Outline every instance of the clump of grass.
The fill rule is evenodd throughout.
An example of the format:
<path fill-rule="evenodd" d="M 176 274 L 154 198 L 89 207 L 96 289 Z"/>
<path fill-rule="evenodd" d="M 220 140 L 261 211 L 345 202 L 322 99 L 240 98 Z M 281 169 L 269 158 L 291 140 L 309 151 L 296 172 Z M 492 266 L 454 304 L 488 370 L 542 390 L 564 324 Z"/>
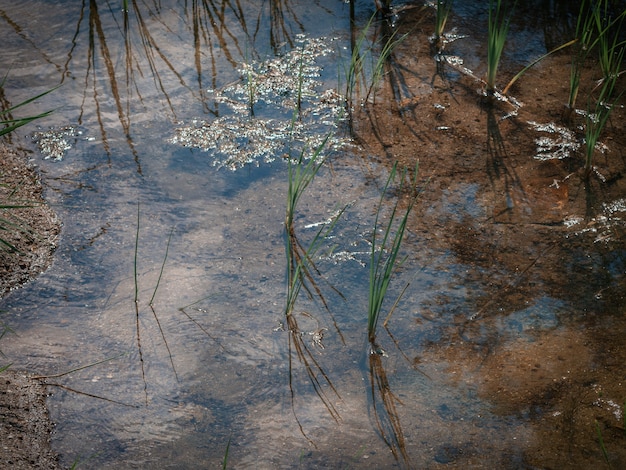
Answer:
<path fill-rule="evenodd" d="M 432 39 L 432 43 L 436 54 L 441 54 L 445 46 L 445 39 L 444 34 L 446 25 L 452 8 L 453 0 L 437 0 L 436 4 L 435 23 L 435 31 Z"/>
<path fill-rule="evenodd" d="M 600 88 L 599 96 L 595 102 L 590 99 L 585 121 L 585 160 L 584 175 L 587 180 L 593 171 L 593 158 L 597 144 L 602 133 L 617 102 L 623 94 L 623 92 L 616 97 L 613 97 L 618 76 L 616 73 L 603 79 Z M 615 59 L 621 62 L 624 55 L 624 48 L 622 48 Z"/>
<path fill-rule="evenodd" d="M 56 87 L 45 92 L 35 96 L 7 109 L 0 110 L 0 136 L 6 135 L 27 124 L 50 115 L 53 111 L 52 110 L 26 117 L 20 118 L 13 117 L 13 113 L 17 110 L 52 92 Z M 8 211 L 22 209 L 32 207 L 32 203 L 28 202 L 17 202 L 12 200 L 17 188 L 13 188 L 8 194 L 5 200 L 0 201 L 0 212 L 5 213 Z M 27 233 L 31 233 L 30 228 L 24 228 L 21 223 L 17 223 L 6 217 L 0 217 L 0 232 L 7 232 L 14 231 Z M 6 238 L 0 237 L 0 247 L 13 252 L 18 252 L 17 248 L 10 243 Z M 7 77 L 6 75 L 0 82 L 0 89 L 4 87 Z"/>
<path fill-rule="evenodd" d="M 620 61 L 616 61 L 616 53 L 624 46 L 624 42 L 619 42 L 619 33 L 623 21 L 626 16 L 626 9 L 614 18 L 610 18 L 610 0 L 604 0 L 595 4 L 588 0 L 582 0 L 578 16 L 575 40 L 577 44 L 576 50 L 573 56 L 570 68 L 569 88 L 568 101 L 563 114 L 563 122 L 571 123 L 573 113 L 575 109 L 580 87 L 581 70 L 590 53 L 598 46 L 598 56 L 600 67 L 603 72 L 604 79 L 608 79 L 611 75 L 619 74 Z"/>
<path fill-rule="evenodd" d="M 509 2 L 501 0 L 490 0 L 489 6 L 488 25 L 487 65 L 486 91 L 488 96 L 494 96 L 496 89 L 496 84 L 497 72 L 508 33 L 513 10 L 517 2 L 513 2 L 513 6 L 509 7 Z"/>
<path fill-rule="evenodd" d="M 563 115 L 563 122 L 570 122 L 572 114 L 575 108 L 580 86 L 580 77 L 582 67 L 590 51 L 592 45 L 593 29 L 593 16 L 589 12 L 589 2 L 586 0 L 582 0 L 577 20 L 575 36 L 577 43 L 577 47 L 572 59 L 570 69 L 568 102 Z"/>
<path fill-rule="evenodd" d="M 326 302 L 316 279 L 319 272 L 314 261 L 315 255 L 341 215 L 342 210 L 330 224 L 321 227 L 307 246 L 301 244 L 296 235 L 294 220 L 297 206 L 305 190 L 314 179 L 325 160 L 322 153 L 326 140 L 316 148 L 311 158 L 306 160 L 304 150 L 297 159 L 289 159 L 287 201 L 285 218 L 287 271 L 287 287 L 286 302 L 284 314 L 289 336 L 289 370 L 292 411 L 303 435 L 308 439 L 295 412 L 295 392 L 292 381 L 292 350 L 294 350 L 299 361 L 303 364 L 311 385 L 333 419 L 339 421 L 340 415 L 325 390 L 329 388 L 339 398 L 338 392 L 316 357 L 304 340 L 295 313 L 296 302 L 303 288 L 311 298 L 315 294 L 328 310 Z M 305 316 L 312 317 L 309 313 L 303 312 Z M 321 335 L 318 345 L 321 345 Z M 328 387 L 323 386 L 324 381 Z"/>
<path fill-rule="evenodd" d="M 597 40 L 598 44 L 598 57 L 604 80 L 609 80 L 619 75 L 623 57 L 623 51 L 626 41 L 620 41 L 620 34 L 623 21 L 626 14 L 626 9 L 622 13 L 611 19 L 610 6 L 609 0 L 604 0 L 594 10 L 593 18 L 598 36 Z"/>
<path fill-rule="evenodd" d="M 26 105 L 50 93 L 58 87 L 56 87 L 26 100 L 16 105 L 0 111 L 0 136 L 8 134 L 12 132 L 18 128 L 30 123 L 30 122 L 49 116 L 53 111 L 51 110 L 38 114 L 26 117 L 18 118 L 13 118 L 13 112 Z M 7 77 L 5 76 L 0 83 L 0 88 L 3 87 Z"/>
<path fill-rule="evenodd" d="M 325 226 L 320 229 L 307 248 L 303 247 L 298 240 L 295 233 L 294 220 L 297 206 L 305 190 L 315 177 L 324 162 L 321 152 L 326 141 L 325 140 L 309 159 L 305 160 L 304 150 L 296 160 L 289 159 L 287 200 L 285 220 L 286 240 L 286 252 L 288 267 L 288 284 L 287 301 L 284 313 L 288 316 L 293 312 L 296 301 L 303 285 L 306 289 L 306 281 L 310 280 L 314 289 L 317 285 L 311 273 L 314 268 L 313 255 L 317 252 L 324 237 L 323 233 Z"/>
<path fill-rule="evenodd" d="M 403 215 L 399 215 L 399 199 L 395 204 L 386 224 L 382 225 L 381 220 L 383 203 L 392 183 L 398 175 L 397 164 L 394 164 L 385 185 L 378 205 L 372 234 L 369 273 L 368 314 L 368 338 L 372 352 L 382 354 L 382 350 L 376 343 L 376 336 L 377 326 L 389 285 L 395 271 L 402 262 L 399 258 L 400 251 L 409 216 L 419 196 L 417 189 L 417 183 L 418 165 L 416 165 L 411 183 L 409 200 Z M 405 169 L 399 172 L 400 181 L 403 186 L 408 175 Z M 378 234 L 382 230 L 382 239 Z"/>
<path fill-rule="evenodd" d="M 379 40 L 375 37 L 370 44 L 368 40 L 376 15 L 374 13 L 356 37 L 353 32 L 354 38 L 351 42 L 351 54 L 350 61 L 345 68 L 344 74 L 346 83 L 344 94 L 349 113 L 351 113 L 355 97 L 360 97 L 367 101 L 382 78 L 387 64 L 394 50 L 405 38 L 407 34 L 399 36 L 395 30 L 389 34 L 382 34 Z M 381 45 L 379 52 L 375 52 L 377 43 Z"/>
<path fill-rule="evenodd" d="M 593 10 L 593 20 L 598 38 L 592 43 L 598 45 L 599 62 L 603 73 L 603 78 L 598 82 L 599 94 L 596 100 L 589 99 L 585 122 L 585 164 L 584 173 L 587 180 L 593 171 L 593 158 L 596 146 L 614 108 L 624 92 L 615 95 L 617 82 L 620 75 L 626 47 L 626 41 L 619 41 L 619 33 L 626 11 L 623 12 L 614 19 L 610 19 L 608 0 L 605 0 Z"/>

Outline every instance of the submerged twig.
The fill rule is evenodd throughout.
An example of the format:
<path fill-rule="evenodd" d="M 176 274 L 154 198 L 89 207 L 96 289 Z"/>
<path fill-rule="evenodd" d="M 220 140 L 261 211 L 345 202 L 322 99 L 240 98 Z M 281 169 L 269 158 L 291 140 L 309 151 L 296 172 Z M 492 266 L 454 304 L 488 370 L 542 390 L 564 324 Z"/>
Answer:
<path fill-rule="evenodd" d="M 83 366 L 78 367 L 62 373 L 47 375 L 41 375 L 30 377 L 33 379 L 38 379 L 57 378 L 85 369 L 116 359 L 122 356 L 126 355 L 126 353 L 120 353 L 122 354 L 105 359 Z"/>
<path fill-rule="evenodd" d="M 142 377 L 144 388 L 146 406 L 148 404 L 147 383 L 145 372 L 145 368 L 142 349 L 141 345 L 139 312 L 138 297 L 138 251 L 140 227 L 140 204 L 138 201 L 137 208 L 137 218 L 134 257 L 134 302 L 136 326 L 136 337 Z"/>
<path fill-rule="evenodd" d="M 111 399 L 75 389 L 62 384 L 52 383 L 45 382 L 45 385 L 50 386 L 55 386 L 67 390 L 71 392 L 106 401 L 116 404 L 128 407 L 134 408 L 138 408 L 138 406 L 121 402 L 116 400 Z"/>

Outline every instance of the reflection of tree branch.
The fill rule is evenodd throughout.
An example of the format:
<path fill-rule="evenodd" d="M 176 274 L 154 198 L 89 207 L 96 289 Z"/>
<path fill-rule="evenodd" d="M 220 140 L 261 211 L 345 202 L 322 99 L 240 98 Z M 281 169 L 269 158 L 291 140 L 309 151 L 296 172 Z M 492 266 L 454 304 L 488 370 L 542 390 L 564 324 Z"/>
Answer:
<path fill-rule="evenodd" d="M 8 15 L 6 11 L 0 9 L 0 18 L 4 20 L 7 24 L 13 31 L 16 34 L 23 40 L 29 44 L 40 54 L 44 61 L 54 66 L 59 73 L 64 72 L 61 66 L 53 61 L 46 53 L 45 51 L 38 47 L 38 45 L 24 32 L 28 30 L 20 26 L 18 22 L 14 20 Z"/>
<path fill-rule="evenodd" d="M 373 351 L 368 352 L 369 360 L 369 371 L 373 413 L 379 433 L 397 460 L 401 458 L 407 466 L 410 466 L 410 459 L 407 450 L 401 423 L 399 415 L 396 408 L 396 403 L 403 404 L 392 391 L 382 361 L 383 355 Z"/>
<path fill-rule="evenodd" d="M 108 143 L 106 130 L 102 113 L 101 112 L 98 93 L 96 71 L 96 36 L 99 41 L 100 49 L 100 54 L 104 62 L 109 82 L 111 92 L 113 96 L 118 115 L 118 118 L 125 134 L 127 143 L 134 157 L 138 173 L 142 174 L 141 166 L 138 153 L 130 134 L 130 120 L 123 107 L 120 95 L 114 67 L 109 50 L 101 19 L 99 14 L 96 0 L 89 0 L 89 37 L 88 66 L 85 76 L 86 84 L 91 70 L 93 70 L 93 95 L 96 108 L 96 113 L 101 132 L 103 143 L 106 153 L 110 155 L 110 149 Z M 81 106 L 81 111 L 78 122 L 82 124 L 82 115 L 84 110 Z"/>
<path fill-rule="evenodd" d="M 285 12 L 288 12 L 299 29 L 302 33 L 305 31 L 304 26 L 297 17 L 295 12 L 289 4 L 289 0 L 270 0 L 270 44 L 275 54 L 279 53 L 281 48 L 286 44 L 293 49 L 294 43 L 289 30 L 286 25 L 285 16 Z"/>

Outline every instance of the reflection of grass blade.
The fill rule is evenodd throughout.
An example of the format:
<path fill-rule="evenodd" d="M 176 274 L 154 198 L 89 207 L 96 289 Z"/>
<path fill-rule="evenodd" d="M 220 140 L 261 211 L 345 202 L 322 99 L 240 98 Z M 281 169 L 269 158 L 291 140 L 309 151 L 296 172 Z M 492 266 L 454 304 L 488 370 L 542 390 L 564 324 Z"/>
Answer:
<path fill-rule="evenodd" d="M 596 433 L 598 437 L 598 440 L 603 457 L 609 468 L 611 468 L 611 464 L 607 448 L 606 448 L 602 434 L 600 426 L 597 420 L 595 422 Z"/>
<path fill-rule="evenodd" d="M 147 383 L 145 378 L 145 374 L 143 356 L 141 345 L 139 325 L 139 303 L 138 260 L 138 253 L 140 226 L 140 206 L 138 203 L 137 216 L 137 226 L 135 238 L 134 269 L 134 275 L 135 291 L 134 296 L 136 323 L 136 329 L 138 350 L 142 371 L 142 375 L 144 382 L 144 389 L 147 394 Z M 173 361 L 173 357 L 166 337 L 159 318 L 154 307 L 154 301 L 164 270 L 168 255 L 174 229 L 172 228 L 169 235 L 166 247 L 164 258 L 160 269 L 158 278 L 151 298 L 148 304 L 150 308 L 166 348 L 171 366 L 177 381 L 178 381 L 178 375 Z"/>
<path fill-rule="evenodd" d="M 327 135 L 323 142 L 317 147 L 309 160 L 305 161 L 306 149 L 301 152 L 297 160 L 289 159 L 287 201 L 285 219 L 285 246 L 287 262 L 287 290 L 285 310 L 286 323 L 289 336 L 289 382 L 292 410 L 301 432 L 308 439 L 295 411 L 295 390 L 293 384 L 293 370 L 292 355 L 295 349 L 296 356 L 306 371 L 308 378 L 316 393 L 330 414 L 337 422 L 340 418 L 338 412 L 326 394 L 324 383 L 339 397 L 338 393 L 328 376 L 304 340 L 303 333 L 299 328 L 294 310 L 295 304 L 303 287 L 312 298 L 314 291 L 328 310 L 328 307 L 314 275 L 319 273 L 313 260 L 330 230 L 332 230 L 343 210 L 329 224 L 321 226 L 307 247 L 303 246 L 297 238 L 294 225 L 295 212 L 303 193 L 316 176 L 324 161 L 322 151 L 331 135 Z"/>
<path fill-rule="evenodd" d="M 410 459 L 407 450 L 403 432 L 399 415 L 396 408 L 396 403 L 402 404 L 398 397 L 392 392 L 382 361 L 382 356 L 378 354 L 369 354 L 369 365 L 370 383 L 372 398 L 372 407 L 378 430 L 382 438 L 389 448 L 396 459 L 402 458 L 408 467 Z M 382 410 L 377 405 L 378 402 L 382 403 Z"/>
<path fill-rule="evenodd" d="M 337 410 L 329 398 L 324 390 L 323 382 L 327 384 L 335 395 L 339 398 L 341 397 L 328 376 L 318 361 L 313 353 L 309 348 L 303 338 L 303 333 L 299 328 L 295 315 L 292 314 L 287 317 L 287 325 L 289 336 L 289 382 L 291 397 L 292 409 L 295 415 L 295 391 L 293 387 L 293 368 L 291 359 L 293 347 L 299 360 L 303 365 L 312 386 L 333 419 L 338 422 L 341 418 Z"/>
<path fill-rule="evenodd" d="M 174 230 L 173 226 L 168 237 L 164 258 L 162 263 L 157 282 L 154 289 L 153 294 L 149 302 L 149 305 L 153 305 L 153 302 L 157 292 L 163 273 L 166 261 L 167 261 L 171 240 Z"/>
<path fill-rule="evenodd" d="M 378 232 L 381 226 L 379 221 L 381 213 L 383 202 L 392 182 L 396 177 L 398 165 L 394 165 L 390 173 L 379 201 L 373 229 L 371 244 L 369 279 L 368 314 L 368 337 L 374 351 L 376 350 L 375 341 L 377 326 L 383 303 L 393 274 L 398 264 L 398 257 L 409 216 L 416 202 L 418 194 L 416 190 L 417 174 L 418 169 L 416 165 L 410 199 L 405 212 L 395 230 L 395 234 L 392 233 L 396 220 L 399 202 L 397 201 L 393 208 L 387 224 L 384 229 L 382 239 L 379 243 Z M 400 173 L 400 179 L 403 183 L 406 176 L 406 169 Z"/>
<path fill-rule="evenodd" d="M 140 206 L 138 202 L 137 211 L 137 225 L 135 239 L 134 262 L 134 300 L 136 336 L 137 345 L 142 377 L 144 388 L 146 406 L 148 402 L 147 385 L 143 355 L 143 351 L 141 345 L 140 325 L 139 316 L 138 285 L 138 251 L 140 227 Z"/>
<path fill-rule="evenodd" d="M 179 308 L 178 310 L 190 320 L 195 325 L 208 337 L 215 341 L 222 350 L 226 352 L 226 349 L 205 327 L 187 312 L 187 309 L 194 306 L 202 301 L 213 297 L 218 294 L 211 294 L 199 300 L 185 306 Z M 201 312 L 205 312 L 205 309 L 196 308 L 194 309 Z"/>

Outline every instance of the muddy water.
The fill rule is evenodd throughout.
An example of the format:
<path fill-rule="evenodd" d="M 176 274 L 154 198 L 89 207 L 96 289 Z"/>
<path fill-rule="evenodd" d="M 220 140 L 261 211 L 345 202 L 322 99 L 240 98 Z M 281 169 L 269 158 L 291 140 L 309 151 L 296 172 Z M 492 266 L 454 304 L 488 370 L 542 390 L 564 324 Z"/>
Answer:
<path fill-rule="evenodd" d="M 598 160 L 598 172 L 608 176 L 610 185 L 596 179 L 586 187 L 576 179 L 576 159 L 537 159 L 539 137 L 553 138 L 552 151 L 575 147 L 577 140 L 529 123 L 555 123 L 566 95 L 560 82 L 569 73 L 565 56 L 556 57 L 527 76 L 512 92 L 525 104 L 512 119 L 506 102 L 489 111 L 480 105 L 479 84 L 456 68 L 437 76 L 428 44 L 433 11 L 409 7 L 394 17 L 394 25 L 410 36 L 395 50 L 394 64 L 374 99 L 355 110 L 353 146 L 339 140 L 300 203 L 296 220 L 296 233 L 305 244 L 312 240 L 321 223 L 347 207 L 316 259 L 328 312 L 319 299 L 300 295 L 295 313 L 311 369 L 300 361 L 284 324 L 286 265 L 283 221 L 288 174 L 283 155 L 311 147 L 284 142 L 317 142 L 331 130 L 344 137 L 334 104 L 338 68 L 343 70 L 350 54 L 349 5 L 331 1 L 302 6 L 291 3 L 206 5 L 194 2 L 132 2 L 127 16 L 116 2 L 2 5 L 3 64 L 13 64 L 4 91 L 13 104 L 62 82 L 39 106 L 56 109 L 35 141 L 21 133 L 13 141 L 31 149 L 47 187 L 47 196 L 65 224 L 54 266 L 38 279 L 3 299 L 1 307 L 16 334 L 2 339 L 2 350 L 14 364 L 49 376 L 51 413 L 57 427 L 53 443 L 67 466 L 77 461 L 85 468 L 215 468 L 228 452 L 229 466 L 237 468 L 347 467 L 494 468 L 597 466 L 604 463 L 600 434 L 612 466 L 624 464 L 624 273 L 623 132 L 614 127 L 605 140 L 611 153 Z M 404 295 L 378 339 L 387 356 L 368 355 L 366 336 L 368 242 L 380 193 L 392 161 L 413 166 L 418 156 L 424 189 L 404 246 L 407 258 L 392 284 L 387 309 L 407 284 Z M 539 2 L 511 26 L 515 48 L 506 57 L 505 73 L 545 52 L 546 44 L 567 36 L 572 20 L 555 2 Z M 468 37 L 447 46 L 478 76 L 482 75 L 485 8 L 481 2 L 463 2 L 449 24 Z M 272 87 L 290 83 L 303 87 L 303 114 L 292 124 L 293 92 Z M 373 11 L 368 1 L 356 4 L 357 24 L 364 25 Z M 284 65 L 307 64 L 307 81 L 298 82 Z M 388 96 L 388 85 L 401 76 L 404 96 Z M 307 372 L 313 370 L 320 383 L 316 391 Z"/>

